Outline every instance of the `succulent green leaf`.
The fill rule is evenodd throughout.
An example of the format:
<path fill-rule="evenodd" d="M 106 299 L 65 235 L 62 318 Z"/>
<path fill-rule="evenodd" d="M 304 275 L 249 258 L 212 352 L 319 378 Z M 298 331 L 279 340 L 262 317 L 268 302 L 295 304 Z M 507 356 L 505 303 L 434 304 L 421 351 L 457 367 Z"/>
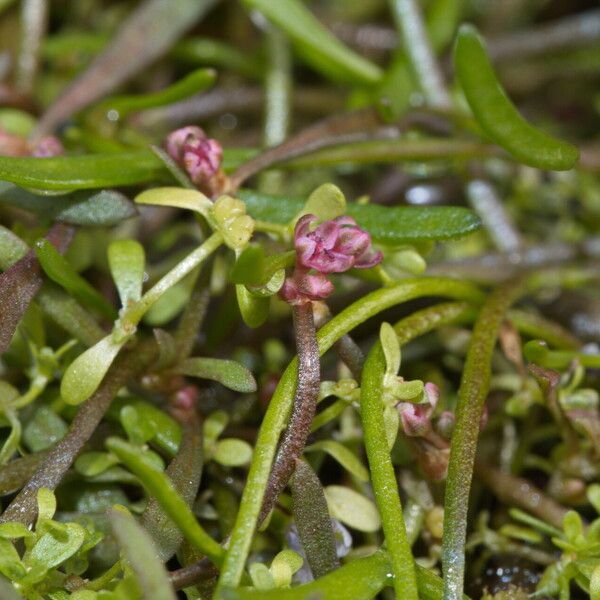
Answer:
<path fill-rule="evenodd" d="M 469 234 L 480 227 L 480 220 L 472 210 L 461 207 L 421 207 L 403 206 L 389 207 L 380 205 L 348 203 L 345 214 L 354 218 L 360 227 L 368 231 L 375 242 L 393 245 L 424 240 L 437 240 L 457 238 Z M 304 208 L 304 200 L 296 198 L 273 196 L 251 190 L 243 189 L 237 194 L 245 203 L 249 214 L 256 220 L 285 224 L 292 220 Z"/>
<path fill-rule="evenodd" d="M 75 156 L 62 156 L 47 158 L 0 157 L 0 180 L 10 182 L 22 187 L 46 190 L 71 190 L 133 185 L 161 179 L 165 171 L 164 163 L 148 149 L 125 153 L 98 154 Z"/>
<path fill-rule="evenodd" d="M 298 530 L 299 537 L 307 558 L 308 563 L 315 578 L 318 578 L 338 568 L 339 562 L 336 551 L 336 545 L 332 523 L 320 479 L 306 461 L 298 461 L 291 482 L 294 521 Z"/>
<path fill-rule="evenodd" d="M 381 520 L 378 512 L 373 502 L 361 494 L 347 487 L 335 485 L 325 487 L 324 492 L 331 515 L 352 528 L 365 532 L 376 532 L 381 526 Z"/>
<path fill-rule="evenodd" d="M 216 564 L 220 563 L 224 554 L 224 549 L 205 532 L 200 525 L 183 498 L 178 493 L 166 474 L 157 468 L 143 453 L 141 449 L 113 436 L 106 441 L 107 448 L 112 452 L 138 477 L 149 492 L 158 502 L 164 511 L 180 529 L 186 539 L 197 549 L 208 556 Z"/>
<path fill-rule="evenodd" d="M 104 338 L 76 358 L 68 367 L 61 382 L 61 396 L 66 403 L 76 405 L 81 403 L 91 396 L 97 389 L 113 361 L 126 341 L 114 343 L 112 333 Z"/>
<path fill-rule="evenodd" d="M 78 457 L 74 465 L 75 470 L 82 475 L 86 477 L 94 477 L 105 471 L 119 462 L 115 456 L 105 452 L 91 451 L 82 454 Z"/>
<path fill-rule="evenodd" d="M 159 600 L 176 600 L 176 595 L 170 583 L 163 564 L 158 557 L 154 542 L 151 537 L 141 525 L 128 513 L 123 509 L 111 509 L 108 514 L 112 530 L 127 560 L 132 567 L 141 590 L 144 597 Z"/>
<path fill-rule="evenodd" d="M 213 457 L 215 461 L 225 466 L 232 467 L 239 467 L 248 464 L 252 457 L 252 446 L 243 440 L 232 438 L 225 438 L 227 439 L 218 440 L 216 444 Z"/>
<path fill-rule="evenodd" d="M 398 338 L 392 326 L 388 322 L 383 322 L 380 328 L 380 340 L 385 357 L 386 367 L 386 375 L 395 376 L 399 370 L 401 362 L 401 353 Z"/>
<path fill-rule="evenodd" d="M 262 563 L 258 562 L 251 564 L 248 570 L 253 584 L 256 589 L 262 591 L 273 589 L 275 584 L 274 583 L 272 574 L 268 567 Z"/>
<path fill-rule="evenodd" d="M 89 191 L 84 190 L 60 195 L 40 195 L 20 188 L 10 183 L 0 182 L 0 204 L 15 206 L 36 214 L 43 220 L 58 221 L 69 224 L 84 226 L 110 226 L 118 223 L 137 214 L 136 206 L 126 196 L 113 190 Z"/>
<path fill-rule="evenodd" d="M 108 248 L 108 257 L 109 265 L 113 279 L 116 285 L 122 305 L 125 307 L 131 302 L 135 302 L 141 298 L 145 264 L 145 255 L 143 247 L 140 243 L 135 240 L 127 239 L 129 240 L 118 240 L 111 243 Z"/>
<path fill-rule="evenodd" d="M 311 193 L 302 210 L 302 214 L 313 214 L 318 217 L 320 221 L 332 220 L 339 216 L 343 215 L 346 209 L 346 201 L 343 193 L 338 187 L 330 183 L 327 183 L 320 186 Z"/>
<path fill-rule="evenodd" d="M 311 445 L 305 448 L 305 452 L 320 451 L 324 451 L 334 458 L 341 466 L 358 479 L 362 481 L 368 481 L 369 475 L 367 470 L 360 460 L 349 448 L 338 442 L 331 440 L 322 440 Z"/>
<path fill-rule="evenodd" d="M 268 0 L 244 0 L 247 7 L 259 11 L 274 24 L 286 33 L 302 52 L 305 60 L 328 77 L 338 80 L 342 80 L 358 84 L 375 84 L 382 78 L 382 73 L 379 67 L 358 55 L 344 45 L 336 38 L 314 17 L 300 0 L 279 0 L 275 3 Z"/>
<path fill-rule="evenodd" d="M 297 553 L 292 550 L 287 549 L 280 552 L 275 556 L 271 564 L 270 570 L 276 587 L 283 587 L 291 585 L 292 577 L 302 566 L 304 559 Z"/>
<path fill-rule="evenodd" d="M 77 273 L 66 259 L 56 249 L 48 239 L 42 238 L 35 243 L 34 248 L 37 257 L 46 275 L 86 305 L 94 308 L 109 319 L 115 319 L 117 315 L 115 309 L 82 277 Z"/>
<path fill-rule="evenodd" d="M 248 393 L 256 391 L 257 385 L 253 375 L 246 367 L 236 361 L 220 359 L 195 357 L 187 359 L 176 366 L 175 372 L 189 376 L 216 381 L 229 388 L 239 392 Z"/>
<path fill-rule="evenodd" d="M 137 195 L 133 200 L 139 204 L 146 204 L 176 207 L 191 210 L 197 212 L 206 217 L 212 208 L 213 204 L 205 195 L 196 190 L 174 187 L 160 187 L 147 190 Z"/>
<path fill-rule="evenodd" d="M 133 112 L 166 105 L 176 102 L 206 89 L 216 81 L 216 72 L 212 69 L 198 69 L 171 85 L 156 92 L 146 94 L 115 96 L 102 101 L 91 110 L 106 113 L 111 110 L 116 111 L 121 119 Z"/>
<path fill-rule="evenodd" d="M 575 166 L 579 157 L 578 149 L 566 142 L 559 140 L 532 126 L 522 117 L 506 94 L 496 76 L 486 51 L 485 44 L 475 28 L 470 25 L 464 25 L 459 29 L 454 55 L 456 74 L 471 109 L 480 126 L 489 138 L 524 164 L 542 169 L 557 170 L 569 170 Z"/>
<path fill-rule="evenodd" d="M 245 324 L 252 328 L 256 328 L 262 325 L 267 319 L 269 315 L 270 305 L 270 297 L 257 297 L 250 293 L 246 286 L 238 284 L 236 287 L 236 294 L 240 313 Z"/>
<path fill-rule="evenodd" d="M 34 535 L 26 526 L 21 523 L 17 522 L 8 522 L 0 524 L 0 538 L 7 539 L 21 538 L 30 537 Z"/>
<path fill-rule="evenodd" d="M 82 526 L 76 523 L 65 523 L 63 531 L 68 535 L 66 539 L 59 539 L 51 532 L 43 534 L 32 548 L 30 553 L 26 554 L 24 560 L 27 563 L 40 564 L 49 569 L 56 567 L 61 564 L 75 554 L 81 548 L 86 536 L 86 531 Z"/>
<path fill-rule="evenodd" d="M 0 538 L 0 573 L 9 579 L 20 579 L 25 575 L 26 570 L 15 547 L 9 539 Z"/>
<path fill-rule="evenodd" d="M 216 441 L 221 434 L 225 429 L 229 421 L 229 416 L 224 410 L 218 410 L 211 413 L 205 420 L 203 424 L 203 433 L 205 442 Z"/>

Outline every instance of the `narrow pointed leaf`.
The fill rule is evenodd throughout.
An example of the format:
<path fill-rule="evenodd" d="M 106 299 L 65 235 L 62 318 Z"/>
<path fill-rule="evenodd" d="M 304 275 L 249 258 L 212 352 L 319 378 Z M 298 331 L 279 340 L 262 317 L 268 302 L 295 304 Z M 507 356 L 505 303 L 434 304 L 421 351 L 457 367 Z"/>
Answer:
<path fill-rule="evenodd" d="M 373 204 L 362 205 L 354 203 L 347 203 L 346 214 L 354 218 L 360 227 L 368 231 L 376 242 L 392 244 L 422 240 L 450 239 L 466 235 L 479 228 L 480 221 L 476 214 L 470 210 L 462 207 L 390 207 Z M 303 209 L 304 204 L 303 199 L 273 196 L 249 190 L 240 190 L 239 195 L 246 205 L 249 214 L 255 219 L 282 224 L 288 223 L 292 219 Z"/>
<path fill-rule="evenodd" d="M 111 333 L 76 358 L 68 367 L 61 382 L 61 395 L 64 401 L 69 404 L 78 405 L 87 399 L 95 392 L 124 343 L 114 343 Z"/>
<path fill-rule="evenodd" d="M 134 240 L 118 240 L 111 243 L 108 248 L 108 260 L 112 276 L 118 291 L 122 306 L 126 307 L 131 302 L 136 302 L 141 298 L 145 264 L 145 255 L 143 247 L 140 243 Z"/>
<path fill-rule="evenodd" d="M 305 6 L 300 0 L 279 0 L 275 2 L 268 0 L 243 0 L 247 7 L 259 11 L 274 24 L 283 30 L 299 48 L 307 62 L 327 76 L 336 79 L 361 84 L 375 84 L 382 78 L 382 73 L 378 66 L 365 59 L 348 48 L 324 27 L 320 22 Z"/>
<path fill-rule="evenodd" d="M 187 359 L 177 366 L 175 370 L 177 373 L 189 376 L 216 381 L 229 388 L 239 392 L 248 393 L 256 391 L 257 385 L 253 375 L 246 367 L 236 361 L 220 359 L 195 357 Z"/>
<path fill-rule="evenodd" d="M 152 63 L 165 52 L 214 5 L 216 0 L 179 0 L 175 10 L 171 0 L 146 0 L 135 9 L 122 24 L 111 43 L 97 56 L 89 67 L 59 97 L 43 116 L 37 128 L 37 133 L 42 134 L 51 131 L 64 120 L 79 110 L 99 99 Z"/>
<path fill-rule="evenodd" d="M 137 522 L 133 516 L 123 510 L 111 509 L 108 514 L 112 530 L 127 560 L 133 569 L 144 598 L 152 598 L 158 600 L 176 600 L 176 595 L 170 583 L 162 561 L 159 557 L 158 552 L 150 535 Z"/>
<path fill-rule="evenodd" d="M 291 483 L 294 521 L 298 530 L 299 537 L 314 577 L 318 578 L 338 568 L 339 562 L 336 552 L 335 537 L 323 489 L 317 475 L 305 461 L 298 461 Z"/>
<path fill-rule="evenodd" d="M 206 89 L 212 85 L 216 79 L 216 72 L 211 69 L 198 69 L 180 80 L 165 88 L 156 92 L 145 94 L 116 96 L 105 100 L 93 108 L 94 111 L 101 111 L 105 113 L 111 110 L 116 111 L 121 119 L 133 112 L 162 106 L 176 102 Z"/>
<path fill-rule="evenodd" d="M 178 526 L 187 540 L 201 552 L 207 555 L 216 564 L 221 563 L 225 550 L 204 531 L 186 503 L 177 492 L 168 477 L 143 455 L 141 449 L 118 438 L 112 437 L 106 441 L 107 448 L 112 452 L 138 477 L 149 492 L 157 501 L 165 512 Z"/>
<path fill-rule="evenodd" d="M 137 195 L 134 199 L 136 203 L 176 207 L 191 210 L 199 213 L 205 216 L 209 213 L 213 205 L 209 198 L 197 190 L 187 189 L 176 187 L 160 187 L 147 190 Z"/>
<path fill-rule="evenodd" d="M 331 440 L 322 440 L 305 448 L 305 452 L 321 451 L 325 452 L 335 459 L 340 465 L 350 473 L 362 481 L 368 481 L 369 475 L 367 470 L 360 460 L 349 448 L 338 442 Z"/>
<path fill-rule="evenodd" d="M 54 247 L 48 240 L 44 238 L 35 242 L 34 249 L 41 266 L 48 277 L 66 290 L 84 304 L 97 310 L 106 317 L 110 319 L 115 319 L 117 315 L 115 309 L 82 277 L 77 273 L 70 264 Z"/>

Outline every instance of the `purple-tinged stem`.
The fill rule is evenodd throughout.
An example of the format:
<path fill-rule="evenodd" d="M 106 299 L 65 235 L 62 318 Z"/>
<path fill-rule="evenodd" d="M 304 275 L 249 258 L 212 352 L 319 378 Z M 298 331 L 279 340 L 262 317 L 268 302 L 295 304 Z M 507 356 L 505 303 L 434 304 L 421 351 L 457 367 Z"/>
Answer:
<path fill-rule="evenodd" d="M 262 523 L 276 503 L 278 497 L 288 482 L 295 468 L 296 461 L 301 455 L 310 431 L 310 426 L 315 414 L 320 384 L 320 364 L 312 304 L 311 302 L 294 306 L 293 310 L 298 360 L 298 378 L 293 407 L 290 419 L 277 453 L 269 479 L 258 521 Z"/>

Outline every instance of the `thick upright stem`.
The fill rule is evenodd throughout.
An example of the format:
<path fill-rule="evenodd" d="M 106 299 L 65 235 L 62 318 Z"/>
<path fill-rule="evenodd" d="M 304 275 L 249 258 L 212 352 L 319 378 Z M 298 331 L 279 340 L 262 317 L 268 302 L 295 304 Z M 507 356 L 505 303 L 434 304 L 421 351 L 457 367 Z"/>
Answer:
<path fill-rule="evenodd" d="M 294 470 L 296 461 L 301 455 L 310 431 L 310 426 L 315 415 L 320 383 L 320 370 L 319 349 L 317 344 L 313 313 L 312 302 L 294 306 L 294 321 L 298 358 L 298 379 L 292 412 L 288 426 L 281 441 L 270 476 L 259 518 L 259 524 L 263 521 L 275 504 L 278 497 L 285 487 Z"/>
<path fill-rule="evenodd" d="M 521 279 L 511 281 L 497 289 L 488 299 L 483 306 L 476 321 L 468 351 L 459 392 L 459 399 L 456 412 L 456 423 L 452 439 L 446 488 L 443 544 L 444 600 L 461 600 L 464 581 L 465 550 L 468 504 L 479 431 L 479 424 L 484 405 L 490 386 L 492 354 L 497 340 L 499 329 L 509 307 L 523 291 L 524 287 Z"/>

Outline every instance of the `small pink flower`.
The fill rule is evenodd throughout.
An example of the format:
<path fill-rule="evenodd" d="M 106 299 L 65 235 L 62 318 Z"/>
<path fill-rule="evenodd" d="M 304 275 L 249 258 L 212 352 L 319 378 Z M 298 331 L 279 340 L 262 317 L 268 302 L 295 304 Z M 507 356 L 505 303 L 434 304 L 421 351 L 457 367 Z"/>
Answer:
<path fill-rule="evenodd" d="M 58 156 L 64 154 L 64 148 L 60 140 L 54 136 L 46 136 L 37 141 L 31 152 L 31 156 L 44 158 L 49 157 Z"/>
<path fill-rule="evenodd" d="M 433 383 L 429 382 L 424 385 L 424 394 L 426 399 L 423 403 L 399 402 L 396 406 L 399 413 L 403 431 L 407 435 L 413 437 L 419 437 L 424 435 L 431 430 L 431 418 L 435 410 L 440 394 L 438 386 Z"/>
<path fill-rule="evenodd" d="M 279 295 L 289 304 L 301 304 L 326 298 L 333 292 L 334 286 L 325 275 L 333 273 L 341 273 L 353 268 L 369 268 L 379 263 L 382 259 L 382 254 L 372 250 L 370 234 L 359 228 L 351 217 L 342 216 L 322 223 L 314 231 L 310 231 L 311 224 L 318 220 L 316 216 L 309 214 L 301 217 L 296 224 L 294 240 L 296 252 L 296 266 L 293 276 L 286 279 Z M 313 274 L 308 272 L 312 269 L 317 272 Z"/>
<path fill-rule="evenodd" d="M 322 223 L 314 231 L 310 231 L 310 225 L 318 219 L 311 214 L 302 216 L 295 228 L 295 243 L 298 259 L 298 264 L 308 269 L 312 268 L 322 273 L 340 273 L 353 268 L 370 268 L 382 261 L 382 253 L 372 251 L 370 234 L 359 228 L 353 218 L 344 216 Z"/>
<path fill-rule="evenodd" d="M 200 186 L 205 185 L 211 178 L 217 174 L 220 168 L 223 154 L 221 146 L 218 141 L 207 137 L 205 133 L 199 126 L 187 126 L 174 131 L 166 138 L 166 145 L 167 153 L 181 166 L 185 169 L 193 183 Z"/>

